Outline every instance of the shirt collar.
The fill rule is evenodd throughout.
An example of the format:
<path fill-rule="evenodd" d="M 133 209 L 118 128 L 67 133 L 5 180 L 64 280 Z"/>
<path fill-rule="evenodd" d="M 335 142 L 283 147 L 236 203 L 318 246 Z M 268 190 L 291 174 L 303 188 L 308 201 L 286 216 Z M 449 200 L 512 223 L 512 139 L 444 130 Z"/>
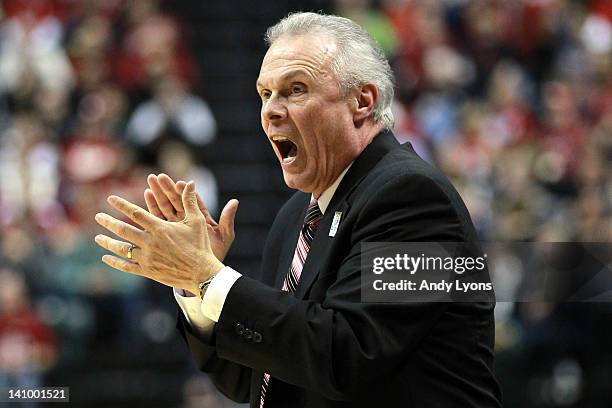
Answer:
<path fill-rule="evenodd" d="M 322 214 L 324 214 L 330 202 L 340 183 L 351 166 L 352 166 L 353 162 L 351 162 L 343 171 L 334 182 L 331 186 L 326 189 L 320 196 L 318 200 L 318 204 Z M 314 199 L 314 196 L 311 198 Z"/>

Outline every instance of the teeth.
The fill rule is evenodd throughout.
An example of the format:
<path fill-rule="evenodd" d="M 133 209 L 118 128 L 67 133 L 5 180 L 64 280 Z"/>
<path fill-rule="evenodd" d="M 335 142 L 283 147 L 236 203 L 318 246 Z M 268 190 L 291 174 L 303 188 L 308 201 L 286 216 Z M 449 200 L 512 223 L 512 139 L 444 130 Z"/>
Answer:
<path fill-rule="evenodd" d="M 273 140 L 277 142 L 281 142 L 288 141 L 288 138 L 283 136 L 275 136 L 277 137 L 273 137 Z"/>

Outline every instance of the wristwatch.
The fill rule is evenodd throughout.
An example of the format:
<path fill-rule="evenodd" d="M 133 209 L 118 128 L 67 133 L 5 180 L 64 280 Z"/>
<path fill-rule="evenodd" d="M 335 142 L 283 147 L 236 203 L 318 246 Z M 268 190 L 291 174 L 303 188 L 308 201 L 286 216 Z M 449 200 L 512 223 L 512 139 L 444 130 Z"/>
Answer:
<path fill-rule="evenodd" d="M 208 279 L 202 282 L 198 285 L 199 292 L 199 296 L 200 300 L 203 300 L 204 295 L 209 286 L 214 278 L 214 276 L 213 276 Z"/>

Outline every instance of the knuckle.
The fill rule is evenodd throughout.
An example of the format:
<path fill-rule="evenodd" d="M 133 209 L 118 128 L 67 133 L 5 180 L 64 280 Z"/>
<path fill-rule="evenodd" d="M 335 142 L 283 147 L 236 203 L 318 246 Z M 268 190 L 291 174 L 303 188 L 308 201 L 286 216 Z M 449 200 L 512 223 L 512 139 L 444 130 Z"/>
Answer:
<path fill-rule="evenodd" d="M 142 211 L 138 209 L 135 209 L 131 211 L 131 218 L 136 221 L 141 221 L 143 217 Z"/>
<path fill-rule="evenodd" d="M 125 236 L 127 232 L 127 227 L 124 225 L 119 225 L 117 228 L 117 235 L 121 236 Z"/>

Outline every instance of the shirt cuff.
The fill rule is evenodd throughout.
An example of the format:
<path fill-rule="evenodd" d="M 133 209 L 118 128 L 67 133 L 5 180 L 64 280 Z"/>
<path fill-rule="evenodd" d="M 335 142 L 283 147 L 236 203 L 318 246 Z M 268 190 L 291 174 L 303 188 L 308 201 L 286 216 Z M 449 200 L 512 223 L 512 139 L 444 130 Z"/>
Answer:
<path fill-rule="evenodd" d="M 174 297 L 187 321 L 196 331 L 206 338 L 212 333 L 215 322 L 203 315 L 201 311 L 201 302 L 199 297 L 191 295 L 189 292 L 184 291 L 181 289 L 174 288 Z"/>
<path fill-rule="evenodd" d="M 228 294 L 236 280 L 242 276 L 240 273 L 229 267 L 225 266 L 215 276 L 208 287 L 201 303 L 201 313 L 209 319 L 215 322 L 218 322 L 225 301 Z"/>

